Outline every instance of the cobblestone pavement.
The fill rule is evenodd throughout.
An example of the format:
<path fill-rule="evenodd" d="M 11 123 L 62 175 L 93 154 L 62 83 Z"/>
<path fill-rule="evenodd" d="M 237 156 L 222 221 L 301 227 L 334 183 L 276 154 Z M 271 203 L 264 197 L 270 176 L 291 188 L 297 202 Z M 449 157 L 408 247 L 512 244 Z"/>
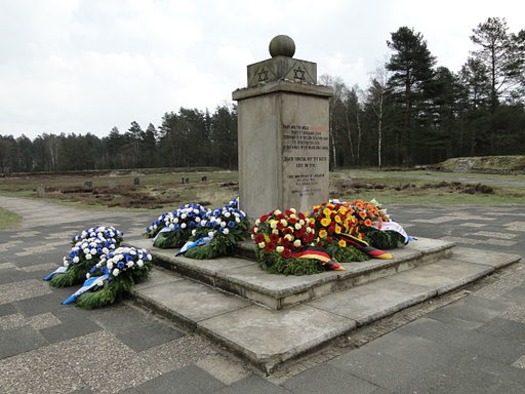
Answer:
<path fill-rule="evenodd" d="M 359 337 L 350 338 L 271 377 L 263 376 L 200 336 L 192 335 L 173 323 L 139 308 L 128 302 L 90 312 L 60 304 L 73 290 L 51 288 L 41 279 L 57 266 L 70 247 L 69 238 L 83 229 L 96 225 L 112 225 L 124 231 L 126 240 L 139 239 L 145 228 L 160 212 L 145 212 L 81 211 L 41 201 L 0 197 L 0 206 L 23 215 L 23 225 L 16 230 L 0 231 L 0 393 L 11 393 L 377 393 L 522 393 L 525 382 L 525 265 L 520 263 L 448 299 L 438 300 L 408 312 L 403 316 L 380 322 Z M 473 206 L 399 206 L 387 207 L 411 235 L 456 241 L 458 245 L 525 255 L 525 205 L 489 207 Z"/>

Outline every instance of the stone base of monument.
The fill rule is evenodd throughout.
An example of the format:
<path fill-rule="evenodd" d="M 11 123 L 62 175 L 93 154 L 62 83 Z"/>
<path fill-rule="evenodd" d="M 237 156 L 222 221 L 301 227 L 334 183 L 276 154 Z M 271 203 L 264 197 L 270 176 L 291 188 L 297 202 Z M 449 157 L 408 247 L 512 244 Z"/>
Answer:
<path fill-rule="evenodd" d="M 280 367 L 351 333 L 358 328 L 430 299 L 460 288 L 506 266 L 520 261 L 519 255 L 483 251 L 455 246 L 452 242 L 422 238 L 394 252 L 395 259 L 343 264 L 347 271 L 334 271 L 304 276 L 285 276 L 269 274 L 260 269 L 257 263 L 248 257 L 253 256 L 250 244 L 244 247 L 244 257 L 232 257 L 209 260 L 194 260 L 183 257 L 175 257 L 175 250 L 165 250 L 152 247 L 151 239 L 134 241 L 132 246 L 149 248 L 157 266 L 149 280 L 135 287 L 133 294 L 136 300 L 147 307 L 184 325 L 193 331 L 203 334 L 266 373 L 270 373 Z"/>

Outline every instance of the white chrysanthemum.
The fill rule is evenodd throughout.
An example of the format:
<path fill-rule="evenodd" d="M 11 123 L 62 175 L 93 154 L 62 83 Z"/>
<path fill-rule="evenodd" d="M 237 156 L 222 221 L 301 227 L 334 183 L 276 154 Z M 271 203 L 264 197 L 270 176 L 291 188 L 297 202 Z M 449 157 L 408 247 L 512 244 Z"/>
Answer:
<path fill-rule="evenodd" d="M 83 248 L 83 253 L 86 255 L 90 253 L 90 249 L 86 247 L 87 248 Z"/>
<path fill-rule="evenodd" d="M 224 221 L 223 221 L 221 222 L 220 223 L 220 227 L 226 227 L 227 225 L 228 224 Z"/>
<path fill-rule="evenodd" d="M 302 228 L 302 225 L 298 223 L 297 222 L 294 226 L 295 229 L 298 230 Z"/>
<path fill-rule="evenodd" d="M 286 227 L 288 224 L 287 220 L 286 219 L 282 219 L 281 222 L 282 225 Z"/>
<path fill-rule="evenodd" d="M 102 250 L 103 255 L 104 254 L 108 254 L 109 253 L 109 249 L 106 247 L 105 246 Z"/>
<path fill-rule="evenodd" d="M 256 219 L 255 224 L 255 225 L 259 225 L 260 223 L 260 219 Z"/>
<path fill-rule="evenodd" d="M 226 235 L 229 234 L 229 229 L 226 227 L 225 226 L 222 230 L 222 233 Z"/>
<path fill-rule="evenodd" d="M 256 227 L 253 228 L 253 233 L 257 233 L 258 232 L 258 228 Z"/>
<path fill-rule="evenodd" d="M 274 212 L 275 215 L 278 215 L 282 214 L 282 211 L 278 209 L 277 208 Z"/>
<path fill-rule="evenodd" d="M 237 217 L 239 216 L 235 217 L 235 221 L 236 223 L 240 223 L 240 221 L 241 221 L 239 217 Z"/>
<path fill-rule="evenodd" d="M 231 213 L 227 211 L 224 213 L 224 215 L 227 219 L 228 218 L 231 216 Z"/>
<path fill-rule="evenodd" d="M 132 261 L 130 261 L 126 263 L 126 265 L 129 269 L 130 268 L 134 266 L 134 262 Z"/>
<path fill-rule="evenodd" d="M 184 214 L 181 214 L 180 218 L 184 220 L 185 219 L 187 218 L 187 214 L 183 213 Z"/>
<path fill-rule="evenodd" d="M 284 246 L 281 245 L 276 247 L 276 251 L 279 253 L 282 253 L 284 250 Z"/>
<path fill-rule="evenodd" d="M 183 223 L 179 226 L 183 229 L 185 229 L 187 226 L 187 224 L 185 223 Z"/>
<path fill-rule="evenodd" d="M 92 248 L 90 251 L 91 256 L 92 255 L 96 255 L 97 254 L 97 250 L 96 248 Z"/>
<path fill-rule="evenodd" d="M 76 255 L 73 259 L 73 263 L 78 263 L 80 260 L 81 259 L 77 256 Z"/>
<path fill-rule="evenodd" d="M 294 240 L 294 236 L 291 234 L 287 234 L 283 237 L 289 241 L 293 241 Z"/>
<path fill-rule="evenodd" d="M 118 268 L 115 268 L 114 270 L 113 268 L 112 275 L 116 277 L 117 276 L 119 275 L 120 271 Z"/>
<path fill-rule="evenodd" d="M 91 260 L 92 259 L 92 255 L 88 253 L 88 254 L 85 255 L 86 260 Z"/>
<path fill-rule="evenodd" d="M 277 222 L 278 221 L 275 220 L 271 221 L 270 226 L 272 229 L 276 229 L 277 227 Z"/>
<path fill-rule="evenodd" d="M 265 247 L 265 242 L 260 242 L 258 245 L 260 249 L 261 247 L 261 249 Z"/>
<path fill-rule="evenodd" d="M 138 260 L 137 262 L 137 266 L 139 267 L 143 267 L 144 264 L 142 260 Z"/>
<path fill-rule="evenodd" d="M 114 266 L 112 261 L 108 261 L 107 263 L 107 267 L 109 270 L 113 269 L 113 265 Z"/>
<path fill-rule="evenodd" d="M 293 242 L 293 245 L 297 248 L 301 246 L 301 240 L 297 239 Z"/>
<path fill-rule="evenodd" d="M 250 236 L 253 241 L 255 238 L 255 234 L 251 234 Z"/>

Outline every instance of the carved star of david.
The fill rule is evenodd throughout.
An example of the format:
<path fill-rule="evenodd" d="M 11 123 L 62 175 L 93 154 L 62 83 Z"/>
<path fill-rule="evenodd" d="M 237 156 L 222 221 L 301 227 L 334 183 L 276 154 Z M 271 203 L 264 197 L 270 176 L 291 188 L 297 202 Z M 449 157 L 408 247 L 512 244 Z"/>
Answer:
<path fill-rule="evenodd" d="M 258 73 L 258 82 L 266 81 L 268 78 L 268 71 L 266 70 L 264 70 Z"/>
<path fill-rule="evenodd" d="M 296 68 L 298 69 L 294 69 L 294 77 L 295 79 L 304 80 L 305 78 L 305 71 L 300 68 Z"/>

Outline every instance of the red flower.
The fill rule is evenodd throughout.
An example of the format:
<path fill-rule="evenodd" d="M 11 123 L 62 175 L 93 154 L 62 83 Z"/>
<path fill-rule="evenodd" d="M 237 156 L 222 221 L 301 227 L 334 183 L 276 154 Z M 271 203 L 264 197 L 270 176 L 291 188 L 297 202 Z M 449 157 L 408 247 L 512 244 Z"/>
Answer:
<path fill-rule="evenodd" d="M 264 236 L 261 234 L 256 234 L 254 240 L 257 244 L 258 244 L 265 241 Z"/>
<path fill-rule="evenodd" d="M 274 233 L 270 234 L 270 240 L 276 244 L 279 239 L 280 238 L 278 234 Z"/>
<path fill-rule="evenodd" d="M 260 218 L 260 222 L 263 223 L 267 221 L 271 215 L 271 212 L 270 214 L 266 214 L 261 216 Z"/>
<path fill-rule="evenodd" d="M 286 248 L 285 248 L 282 253 L 282 256 L 285 258 L 290 258 L 292 254 L 290 249 Z"/>

